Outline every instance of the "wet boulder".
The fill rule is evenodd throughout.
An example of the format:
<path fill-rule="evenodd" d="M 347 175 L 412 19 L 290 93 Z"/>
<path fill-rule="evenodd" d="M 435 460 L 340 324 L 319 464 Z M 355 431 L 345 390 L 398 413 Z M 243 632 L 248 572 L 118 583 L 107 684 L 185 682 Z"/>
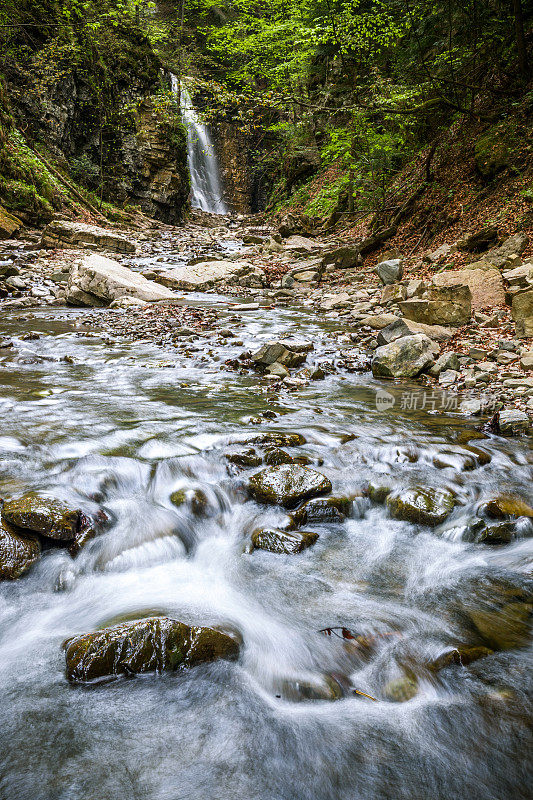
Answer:
<path fill-rule="evenodd" d="M 499 494 L 489 500 L 480 506 L 479 512 L 491 519 L 502 520 L 509 518 L 526 517 L 533 518 L 533 508 L 520 498 L 513 495 L 505 494 Z"/>
<path fill-rule="evenodd" d="M 305 444 L 306 441 L 303 435 L 299 433 L 268 431 L 256 435 L 248 439 L 246 443 L 261 445 L 259 444 L 269 445 L 277 447 L 293 447 Z"/>
<path fill-rule="evenodd" d="M 280 448 L 273 447 L 267 449 L 264 458 L 265 463 L 270 466 L 277 466 L 283 464 L 287 464 L 294 463 L 294 458 L 287 452 Z"/>
<path fill-rule="evenodd" d="M 304 500 L 330 492 L 332 488 L 330 480 L 322 474 L 310 468 L 296 464 L 284 464 L 278 466 L 268 467 L 251 476 L 249 483 L 250 492 L 256 500 L 268 503 L 272 503 L 288 507 L 292 507 Z"/>
<path fill-rule="evenodd" d="M 298 366 L 305 362 L 306 358 L 306 352 L 298 352 L 291 350 L 278 340 L 264 345 L 252 355 L 252 360 L 258 367 L 268 367 L 276 363 L 288 368 Z"/>
<path fill-rule="evenodd" d="M 69 541 L 75 538 L 76 533 L 79 529 L 82 518 L 81 510 L 73 508 L 58 500 L 40 496 L 36 493 L 31 492 L 24 495 L 20 498 L 5 502 L 2 509 L 2 519 L 9 524 L 21 529 L 34 532 L 58 541 Z"/>
<path fill-rule="evenodd" d="M 149 672 L 173 671 L 220 659 L 233 660 L 238 659 L 239 645 L 233 638 L 217 630 L 205 627 L 193 627 L 165 617 L 151 617 L 145 619 L 124 623 L 92 633 L 72 637 L 64 643 L 67 679 L 73 683 L 82 683 L 119 675 L 131 675 Z"/>
<path fill-rule="evenodd" d="M 415 377 L 433 363 L 433 343 L 424 333 L 399 338 L 389 344 L 378 347 L 375 351 L 371 366 L 374 377 L 399 378 Z"/>
<path fill-rule="evenodd" d="M 6 525 L 0 525 L 0 580 L 13 580 L 18 578 L 29 570 L 34 563 L 39 559 L 41 552 L 41 546 L 38 537 L 29 534 L 25 535 L 12 529 Z"/>
<path fill-rule="evenodd" d="M 328 497 L 326 498 L 316 498 L 308 501 L 292 515 L 296 524 L 299 525 L 310 523 L 341 523 L 350 515 L 352 508 L 352 502 L 349 498 L 337 497 Z"/>
<path fill-rule="evenodd" d="M 255 549 L 261 549 L 276 553 L 293 554 L 299 553 L 314 544 L 318 538 L 318 534 L 313 532 L 305 531 L 291 531 L 272 528 L 259 528 L 252 533 L 252 544 Z"/>
<path fill-rule="evenodd" d="M 262 462 L 262 456 L 252 447 L 245 447 L 229 451 L 225 454 L 225 458 L 231 463 L 241 467 L 252 467 L 259 466 Z"/>
<path fill-rule="evenodd" d="M 467 666 L 473 662 L 492 654 L 493 650 L 484 646 L 472 646 L 458 645 L 458 646 L 446 651 L 431 661 L 428 665 L 428 669 L 433 672 L 437 672 L 451 665 Z"/>
<path fill-rule="evenodd" d="M 455 497 L 449 490 L 424 487 L 413 487 L 409 489 L 390 493 L 385 501 L 390 513 L 395 519 L 407 521 L 413 523 L 434 527 L 444 522 L 455 506 Z"/>
<path fill-rule="evenodd" d="M 183 507 L 189 509 L 194 516 L 198 516 L 205 515 L 209 506 L 209 501 L 205 492 L 198 488 L 191 488 L 187 489 L 180 489 L 173 492 L 170 496 L 170 501 L 175 507 L 179 508 Z"/>

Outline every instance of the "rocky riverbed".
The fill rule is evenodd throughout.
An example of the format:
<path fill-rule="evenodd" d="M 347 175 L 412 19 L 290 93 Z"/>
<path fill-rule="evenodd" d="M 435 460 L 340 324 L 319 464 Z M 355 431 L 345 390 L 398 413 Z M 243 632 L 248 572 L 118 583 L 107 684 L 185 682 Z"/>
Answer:
<path fill-rule="evenodd" d="M 376 377 L 398 379 L 417 378 L 424 388 L 446 390 L 448 410 L 493 417 L 503 432 L 519 434 L 529 429 L 533 400 L 533 350 L 527 335 L 528 298 L 533 284 L 533 262 L 523 253 L 530 247 L 526 235 L 518 234 L 496 245 L 494 231 L 479 232 L 453 247 L 446 245 L 426 255 L 421 277 L 405 276 L 401 253 L 385 253 L 378 266 L 362 264 L 361 245 L 339 247 L 333 239 L 313 239 L 293 233 L 285 222 L 279 235 L 252 220 L 218 222 L 215 216 L 197 214 L 196 223 L 179 229 L 144 226 L 144 231 L 113 232 L 82 224 L 58 221 L 49 225 L 42 235 L 32 231 L 26 240 L 4 242 L 0 276 L 3 281 L 3 309 L 65 304 L 121 307 L 121 314 L 107 316 L 105 324 L 110 330 L 135 336 L 163 337 L 168 345 L 184 347 L 190 318 L 190 336 L 219 329 L 224 337 L 238 341 L 239 318 L 229 319 L 215 307 L 202 322 L 202 312 L 187 303 L 193 292 L 224 293 L 250 301 L 236 305 L 236 311 L 252 310 L 258 302 L 262 308 L 293 307 L 314 313 L 328 324 L 331 341 L 337 344 L 335 363 L 361 370 L 371 366 Z M 309 380 L 314 370 L 296 372 L 274 358 L 262 366 L 286 388 L 295 389 Z M 487 253 L 471 255 L 472 264 L 466 269 L 443 271 L 440 264 L 461 248 L 478 250 L 481 242 Z M 108 274 L 114 263 L 121 264 L 118 289 L 108 288 Z M 411 402 L 421 404 L 430 393 L 423 390 Z M 249 360 L 243 352 L 233 366 L 244 367 Z M 149 309 L 141 307 L 148 299 L 161 301 Z M 133 270 L 133 282 L 128 283 L 128 269 Z M 438 270 L 428 277 L 428 265 Z M 177 308 L 165 306 L 165 297 Z M 91 257 L 86 250 L 103 254 Z"/>
<path fill-rule="evenodd" d="M 72 800 L 98 793 L 111 800 L 128 795 L 153 800 L 171 796 L 332 800 L 455 797 L 466 788 L 478 800 L 527 797 L 527 745 L 530 721 L 533 499 L 527 392 L 504 381 L 524 380 L 527 347 L 504 312 L 494 330 L 475 317 L 460 327 L 410 320 L 399 303 L 384 303 L 379 268 L 355 266 L 360 290 L 347 278 L 353 253 L 341 252 L 329 263 L 335 242 L 281 242 L 253 221 L 206 220 L 185 228 L 113 232 L 116 238 L 87 229 L 55 228 L 54 249 L 40 247 L 41 233 L 5 246 L 6 260 L 25 286 L 5 282 L 0 355 L 2 382 L 0 577 L 0 683 L 10 699 L 1 718 L 4 794 L 47 800 L 60 790 Z M 439 313 L 463 314 L 468 295 L 429 295 L 419 287 L 412 296 Z M 406 297 L 418 279 L 400 277 L 397 257 L 381 268 Z M 140 293 L 171 291 L 173 296 L 149 303 Z M 189 287 L 201 271 L 210 285 Z M 469 369 L 477 380 L 466 387 Z"/>

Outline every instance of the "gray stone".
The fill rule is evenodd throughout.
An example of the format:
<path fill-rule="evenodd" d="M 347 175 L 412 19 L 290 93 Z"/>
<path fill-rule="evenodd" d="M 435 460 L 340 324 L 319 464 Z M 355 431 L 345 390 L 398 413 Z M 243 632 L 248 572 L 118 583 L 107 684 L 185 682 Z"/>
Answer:
<path fill-rule="evenodd" d="M 417 334 L 423 334 L 433 341 L 438 342 L 448 341 L 453 335 L 452 331 L 442 326 L 434 325 L 427 325 L 402 318 L 397 317 L 392 320 L 391 324 L 383 328 L 377 336 L 378 345 L 388 344 L 396 339 Z"/>
<path fill-rule="evenodd" d="M 360 321 L 360 325 L 364 327 L 369 327 L 375 330 L 381 330 L 395 324 L 399 319 L 396 315 L 388 313 L 383 314 L 376 314 L 363 317 Z"/>
<path fill-rule="evenodd" d="M 432 367 L 428 371 L 431 376 L 436 378 L 439 377 L 442 372 L 449 371 L 453 371 L 457 372 L 460 368 L 459 361 L 457 354 L 453 352 L 445 352 L 440 356 Z"/>
<path fill-rule="evenodd" d="M 258 288 L 264 284 L 265 278 L 264 272 L 246 261 L 217 260 L 219 261 L 206 261 L 180 268 L 163 271 L 158 275 L 158 282 L 170 288 L 188 291 L 203 291 L 212 287 L 219 283 L 223 283 L 247 285 L 251 279 L 257 280 Z"/>
<path fill-rule="evenodd" d="M 372 372 L 375 377 L 402 378 L 415 377 L 433 363 L 433 344 L 429 338 L 422 333 L 397 339 L 390 343 L 376 348 L 372 362 Z"/>
<path fill-rule="evenodd" d="M 434 251 L 428 253 L 424 256 L 423 260 L 429 263 L 436 264 L 440 262 L 445 259 L 445 257 L 457 251 L 457 245 L 443 244 Z"/>
<path fill-rule="evenodd" d="M 504 435 L 516 435 L 528 432 L 530 425 L 528 415 L 524 412 L 516 409 L 505 409 L 499 412 L 498 425 L 500 433 Z"/>
<path fill-rule="evenodd" d="M 508 261 L 514 256 L 522 254 L 530 241 L 526 233 L 517 233 L 505 240 L 500 247 L 494 248 L 487 253 L 484 258 L 492 263 L 495 267 L 500 268 L 504 267 Z"/>
<path fill-rule="evenodd" d="M 136 245 L 123 236 L 112 231 L 96 226 L 78 222 L 55 220 L 44 228 L 40 246 L 48 248 L 79 248 L 88 247 L 116 253 L 136 253 Z"/>
<path fill-rule="evenodd" d="M 376 266 L 375 271 L 384 286 L 385 285 L 396 283 L 402 279 L 403 275 L 403 270 L 402 261 L 399 259 L 393 259 L 381 262 Z"/>
<path fill-rule="evenodd" d="M 325 253 L 322 260 L 322 265 L 326 266 L 330 264 L 334 265 L 336 269 L 347 269 L 355 267 L 362 263 L 362 258 L 357 247 L 344 246 Z"/>

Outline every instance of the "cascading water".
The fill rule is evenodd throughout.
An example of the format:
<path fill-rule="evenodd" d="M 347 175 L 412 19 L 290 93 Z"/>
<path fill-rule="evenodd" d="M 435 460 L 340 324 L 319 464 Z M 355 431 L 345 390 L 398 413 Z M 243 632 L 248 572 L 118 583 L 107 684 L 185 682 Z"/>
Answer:
<path fill-rule="evenodd" d="M 182 117 L 187 130 L 188 163 L 191 179 L 191 205 L 204 211 L 217 214 L 228 214 L 228 209 L 223 197 L 218 161 L 216 156 L 212 139 L 207 126 L 200 121 L 186 85 L 173 74 L 172 79 L 172 90 L 177 94 L 179 89 L 182 113 Z"/>

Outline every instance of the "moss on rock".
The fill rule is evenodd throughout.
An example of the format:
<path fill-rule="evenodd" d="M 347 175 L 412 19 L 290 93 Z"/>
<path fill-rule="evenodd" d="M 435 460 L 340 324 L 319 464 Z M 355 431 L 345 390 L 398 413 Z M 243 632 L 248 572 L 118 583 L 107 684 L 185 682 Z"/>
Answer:
<path fill-rule="evenodd" d="M 264 502 L 277 504 L 289 507 L 309 498 L 330 492 L 332 488 L 330 480 L 322 474 L 308 467 L 292 464 L 284 464 L 279 466 L 269 467 L 251 476 L 249 483 L 251 493 L 255 499 Z"/>
<path fill-rule="evenodd" d="M 315 543 L 318 538 L 318 534 L 313 532 L 305 531 L 292 531 L 270 528 L 261 528 L 254 531 L 252 535 L 252 543 L 255 548 L 266 550 L 277 553 L 292 554 L 299 553 Z"/>
<path fill-rule="evenodd" d="M 22 534 L 13 530 L 3 523 L 0 527 L 0 580 L 13 580 L 18 578 L 29 570 L 34 563 L 39 559 L 41 552 L 41 546 L 39 540 L 36 536 Z"/>
<path fill-rule="evenodd" d="M 81 511 L 70 507 L 58 500 L 44 497 L 32 492 L 24 495 L 20 498 L 7 501 L 2 508 L 2 518 L 9 524 L 21 529 L 35 532 L 52 539 L 63 541 L 69 541 L 73 539 L 80 526 L 81 516 Z"/>
<path fill-rule="evenodd" d="M 172 671 L 219 659 L 235 660 L 239 653 L 239 645 L 233 638 L 217 630 L 205 627 L 195 627 L 164 617 L 152 617 L 137 621 L 125 623 L 93 633 L 73 637 L 64 643 L 66 662 L 66 676 L 71 683 L 82 683 L 113 676 L 152 672 Z"/>
<path fill-rule="evenodd" d="M 397 519 L 433 527 L 444 522 L 455 506 L 455 499 L 453 494 L 447 490 L 424 487 L 414 487 L 406 490 L 389 494 L 386 500 L 387 507 L 392 516 Z"/>

